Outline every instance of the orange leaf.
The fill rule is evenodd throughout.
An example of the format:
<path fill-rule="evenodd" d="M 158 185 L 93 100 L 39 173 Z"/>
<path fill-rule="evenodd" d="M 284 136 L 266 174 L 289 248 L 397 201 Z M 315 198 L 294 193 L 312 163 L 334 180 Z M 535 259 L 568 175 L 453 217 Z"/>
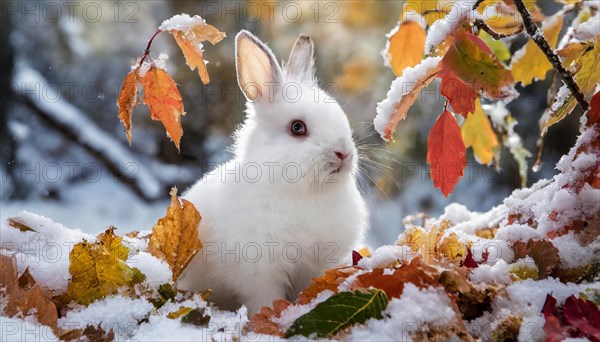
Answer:
<path fill-rule="evenodd" d="M 129 72 L 125 78 L 121 92 L 119 96 L 117 104 L 119 108 L 119 112 L 118 114 L 119 118 L 124 125 L 126 130 L 126 133 L 129 144 L 131 144 L 131 137 L 132 139 L 131 128 L 132 126 L 131 117 L 133 109 L 138 103 L 137 98 L 138 87 L 137 86 L 137 68 L 136 70 Z"/>
<path fill-rule="evenodd" d="M 152 119 L 161 121 L 166 129 L 168 135 L 179 150 L 180 140 L 183 134 L 181 126 L 180 117 L 185 115 L 182 98 L 173 79 L 168 75 L 166 71 L 153 65 L 142 78 L 142 82 L 144 89 L 144 97 L 143 102 L 149 106 Z"/>
<path fill-rule="evenodd" d="M 403 21 L 388 35 L 388 43 L 386 49 L 387 59 L 396 76 L 401 76 L 404 70 L 408 67 L 414 67 L 421 61 L 426 38 L 426 33 L 420 24 L 414 21 Z"/>
<path fill-rule="evenodd" d="M 300 304 L 308 304 L 320 293 L 325 290 L 329 290 L 335 293 L 338 293 L 338 286 L 347 278 L 359 269 L 355 267 L 339 267 L 341 268 L 330 269 L 326 270 L 322 276 L 317 278 L 313 278 L 311 284 L 304 290 L 300 294 L 297 301 Z"/>
<path fill-rule="evenodd" d="M 207 24 L 201 17 L 197 16 L 192 17 L 185 15 L 178 15 L 164 22 L 160 28 L 163 31 L 167 31 L 173 35 L 177 43 L 181 49 L 186 59 L 186 64 L 193 70 L 198 69 L 199 75 L 203 83 L 206 84 L 211 82 L 206 68 L 206 63 L 203 58 L 202 42 L 207 41 L 214 45 L 222 40 L 227 35 L 211 25 Z"/>
<path fill-rule="evenodd" d="M 435 268 L 422 263 L 420 258 L 415 258 L 409 263 L 404 263 L 398 268 L 393 270 L 391 274 L 384 272 L 384 269 L 378 268 L 368 273 L 360 274 L 357 278 L 353 288 L 363 288 L 367 289 L 371 287 L 383 290 L 389 298 L 399 298 L 402 294 L 405 283 L 411 283 L 420 288 L 426 288 L 430 286 L 435 286 L 439 285 L 438 279 L 439 274 Z"/>
<path fill-rule="evenodd" d="M 452 114 L 446 109 L 436 121 L 430 132 L 428 139 L 427 161 L 430 165 L 431 171 L 431 176 L 434 182 L 434 186 L 440 188 L 443 194 L 447 197 L 452 191 L 455 185 L 463 174 L 464 168 L 466 164 L 466 149 L 461 134 L 461 130 Z"/>

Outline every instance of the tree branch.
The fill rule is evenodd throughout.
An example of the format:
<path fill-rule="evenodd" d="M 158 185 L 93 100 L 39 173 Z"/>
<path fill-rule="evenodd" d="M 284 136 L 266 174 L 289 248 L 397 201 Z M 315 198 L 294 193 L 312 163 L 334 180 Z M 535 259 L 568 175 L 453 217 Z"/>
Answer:
<path fill-rule="evenodd" d="M 508 34 L 500 33 L 496 31 L 489 26 L 481 19 L 475 19 L 474 24 L 477 28 L 486 32 L 493 38 L 497 40 L 504 38 L 506 38 L 517 35 L 524 31 L 525 28 L 524 25 L 520 25 L 514 32 Z"/>
<path fill-rule="evenodd" d="M 537 27 L 532 18 L 531 13 L 527 10 L 526 6 L 522 0 L 513 0 L 515 5 L 521 16 L 526 30 L 528 34 L 534 41 L 545 55 L 548 60 L 563 78 L 565 83 L 576 99 L 578 103 L 585 113 L 589 108 L 589 104 L 584 95 L 581 91 L 572 74 L 563 65 L 559 57 L 554 50 L 549 44 L 545 38 L 542 31 Z"/>

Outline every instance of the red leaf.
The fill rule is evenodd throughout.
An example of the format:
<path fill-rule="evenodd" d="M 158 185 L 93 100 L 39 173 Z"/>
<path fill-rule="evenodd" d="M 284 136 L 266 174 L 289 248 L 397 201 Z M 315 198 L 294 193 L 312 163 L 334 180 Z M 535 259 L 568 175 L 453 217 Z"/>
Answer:
<path fill-rule="evenodd" d="M 597 124 L 600 123 L 600 92 L 598 92 L 592 97 L 591 102 L 591 107 L 587 113 L 587 125 L 591 127 L 593 124 Z"/>
<path fill-rule="evenodd" d="M 467 255 L 462 265 L 463 266 L 470 268 L 476 268 L 480 265 L 474 260 L 473 255 L 470 249 L 468 249 Z"/>
<path fill-rule="evenodd" d="M 466 149 L 462 137 L 460 129 L 453 115 L 446 109 L 436 121 L 429 134 L 428 141 L 427 162 L 430 164 L 431 174 L 435 187 L 439 187 L 446 197 L 451 193 L 455 185 L 463 174 L 464 168 L 466 164 Z"/>
<path fill-rule="evenodd" d="M 352 252 L 352 265 L 355 266 L 358 264 L 358 263 L 363 257 L 360 253 L 354 250 Z"/>
<path fill-rule="evenodd" d="M 541 312 L 545 317 L 553 315 L 557 315 L 558 313 L 556 306 L 557 301 L 556 300 L 551 294 L 547 294 L 547 296 Z"/>
<path fill-rule="evenodd" d="M 447 69 L 437 75 L 442 79 L 440 93 L 447 98 L 454 111 L 462 115 L 466 118 L 469 113 L 473 113 L 476 109 L 475 104 L 477 96 L 476 90 L 470 85 L 465 83 L 459 78 L 452 71 Z"/>
<path fill-rule="evenodd" d="M 566 299 L 563 308 L 563 312 L 565 320 L 567 323 L 576 328 L 587 337 L 593 340 L 600 341 L 600 312 L 595 303 L 577 298 L 573 295 Z"/>

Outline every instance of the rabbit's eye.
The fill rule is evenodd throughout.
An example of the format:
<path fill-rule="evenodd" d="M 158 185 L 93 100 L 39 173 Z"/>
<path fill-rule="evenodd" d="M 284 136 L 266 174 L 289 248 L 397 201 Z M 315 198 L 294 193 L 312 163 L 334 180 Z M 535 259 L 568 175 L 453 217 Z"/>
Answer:
<path fill-rule="evenodd" d="M 292 135 L 299 136 L 303 136 L 307 134 L 307 129 L 306 125 L 303 121 L 299 120 L 296 120 L 291 123 L 290 130 Z"/>

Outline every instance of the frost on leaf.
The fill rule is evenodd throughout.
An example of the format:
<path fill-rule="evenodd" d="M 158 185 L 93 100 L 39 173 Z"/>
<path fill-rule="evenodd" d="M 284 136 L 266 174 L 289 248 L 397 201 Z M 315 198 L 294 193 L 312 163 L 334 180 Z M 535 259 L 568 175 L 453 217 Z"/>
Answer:
<path fill-rule="evenodd" d="M 148 252 L 168 263 L 173 273 L 173 278 L 174 282 L 178 278 L 197 252 L 201 249 L 202 245 L 198 236 L 198 226 L 201 220 L 201 216 L 192 203 L 184 199 L 180 201 L 177 195 L 177 189 L 173 188 L 170 193 L 171 197 L 171 202 L 165 217 L 161 218 L 153 228 L 152 233 L 148 245 Z"/>
<path fill-rule="evenodd" d="M 524 47 L 515 53 L 511 66 L 512 71 L 516 82 L 521 82 L 523 86 L 533 83 L 533 81 L 545 79 L 548 71 L 552 69 L 552 65 L 537 45 L 533 39 L 530 39 Z M 563 14 L 558 14 L 543 23 L 542 28 L 544 36 L 553 49 L 556 46 L 563 22 Z"/>
<path fill-rule="evenodd" d="M 446 109 L 439 117 L 429 133 L 427 153 L 427 161 L 430 166 L 430 174 L 434 182 L 434 186 L 441 189 L 442 193 L 447 197 L 452 191 L 459 179 L 463 176 L 464 168 L 466 165 L 466 150 L 465 145 L 462 139 L 460 128 L 452 114 Z"/>
<path fill-rule="evenodd" d="M 409 109 L 416 101 L 421 90 L 432 82 L 440 70 L 438 65 L 440 60 L 438 57 L 431 57 L 424 60 L 418 65 L 413 68 L 409 68 L 405 69 L 402 75 L 394 80 L 385 100 L 377 104 L 377 115 L 374 121 L 375 129 L 380 133 L 381 137 L 387 141 L 391 140 L 393 134 L 397 125 L 400 121 L 405 119 Z"/>
<path fill-rule="evenodd" d="M 127 137 L 129 144 L 131 144 L 132 132 L 131 134 L 132 123 L 131 118 L 133 109 L 137 104 L 137 94 L 138 90 L 137 81 L 137 75 L 136 71 L 130 71 L 125 78 L 121 92 L 119 96 L 117 104 L 119 108 L 119 118 L 125 127 Z"/>
<path fill-rule="evenodd" d="M 0 253 L 0 300 L 3 309 L 2 316 L 23 318 L 28 316 L 33 315 L 39 323 L 53 328 L 56 333 L 58 315 L 56 306 L 52 301 L 52 297 L 41 288 L 35 281 L 31 275 L 27 270 L 18 278 L 15 258 Z"/>
<path fill-rule="evenodd" d="M 144 280 L 145 276 L 136 268 L 132 268 L 125 263 L 130 250 L 122 244 L 122 238 L 115 235 L 113 226 L 99 236 L 97 242 L 80 242 L 75 245 L 69 255 L 70 264 L 68 269 L 71 276 L 67 289 L 67 297 L 81 304 L 87 304 L 111 294 L 115 294 L 120 287 L 133 285 Z"/>
<path fill-rule="evenodd" d="M 160 27 L 160 30 L 167 31 L 172 34 L 185 57 L 187 65 L 193 70 L 198 69 L 199 75 L 203 83 L 206 84 L 210 82 L 205 60 L 203 58 L 202 42 L 207 41 L 214 45 L 226 37 L 225 33 L 220 31 L 213 26 L 208 24 L 199 16 L 191 17 L 185 13 L 164 21 Z"/>
<path fill-rule="evenodd" d="M 149 106 L 152 119 L 161 121 L 165 128 L 168 135 L 179 150 L 180 140 L 183 134 L 181 126 L 181 116 L 186 114 L 183 107 L 183 101 L 176 84 L 166 71 L 155 66 L 151 66 L 142 79 L 144 94 L 143 103 Z"/>

